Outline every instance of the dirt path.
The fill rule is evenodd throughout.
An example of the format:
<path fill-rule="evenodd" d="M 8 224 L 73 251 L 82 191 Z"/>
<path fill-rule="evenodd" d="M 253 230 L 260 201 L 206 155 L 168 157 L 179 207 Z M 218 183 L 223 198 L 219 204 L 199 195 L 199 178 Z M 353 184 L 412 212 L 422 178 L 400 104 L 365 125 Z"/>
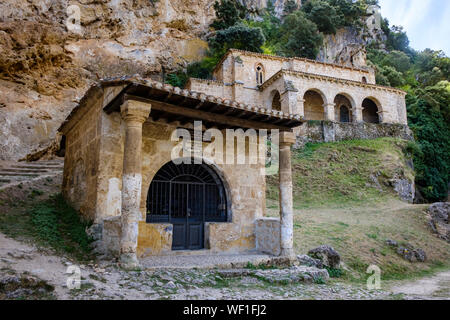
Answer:
<path fill-rule="evenodd" d="M 60 299 L 228 299 L 236 300 L 245 299 L 259 300 L 270 299 L 292 299 L 296 300 L 305 299 L 355 299 L 435 299 L 439 298 L 450 299 L 450 271 L 441 273 L 436 276 L 415 281 L 398 283 L 391 290 L 381 291 L 372 291 L 347 283 L 334 282 L 324 285 L 297 283 L 290 285 L 279 285 L 266 283 L 251 277 L 243 277 L 230 280 L 219 279 L 214 271 L 200 270 L 186 270 L 182 271 L 162 270 L 127 272 L 119 269 L 114 264 L 94 265 L 81 266 L 82 286 L 80 290 L 69 290 L 66 285 L 67 277 L 67 269 L 71 262 L 66 258 L 41 251 L 32 245 L 20 242 L 6 237 L 0 233 L 0 282 L 11 275 L 15 276 L 28 275 L 39 278 L 54 287 L 53 298 Z"/>
<path fill-rule="evenodd" d="M 410 297 L 413 297 L 417 299 L 441 299 L 450 300 L 450 271 L 446 271 L 437 274 L 431 277 L 428 277 L 414 281 L 408 282 L 393 286 L 391 289 L 393 293 L 398 294 L 404 294 Z"/>

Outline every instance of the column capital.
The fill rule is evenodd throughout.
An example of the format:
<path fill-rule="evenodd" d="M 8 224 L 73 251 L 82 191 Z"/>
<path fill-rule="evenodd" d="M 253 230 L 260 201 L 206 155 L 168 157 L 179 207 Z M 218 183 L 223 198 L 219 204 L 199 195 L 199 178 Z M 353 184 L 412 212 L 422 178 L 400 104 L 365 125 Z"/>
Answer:
<path fill-rule="evenodd" d="M 126 100 L 120 107 L 121 116 L 125 121 L 136 122 L 144 123 L 149 116 L 151 109 L 151 104 L 145 102 L 134 100 Z"/>
<path fill-rule="evenodd" d="M 280 144 L 283 145 L 293 145 L 296 141 L 296 137 L 294 133 L 290 131 L 283 131 L 281 132 L 280 133 Z"/>

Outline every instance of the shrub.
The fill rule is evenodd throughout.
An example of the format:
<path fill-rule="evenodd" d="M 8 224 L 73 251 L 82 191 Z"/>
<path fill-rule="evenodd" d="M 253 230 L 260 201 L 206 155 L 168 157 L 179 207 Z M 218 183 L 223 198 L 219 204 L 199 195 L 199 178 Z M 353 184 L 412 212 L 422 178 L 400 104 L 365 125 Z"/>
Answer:
<path fill-rule="evenodd" d="M 262 32 L 261 28 L 255 28 L 249 27 L 243 24 L 239 24 L 219 31 L 212 37 L 208 39 L 208 43 L 213 54 L 211 56 L 219 55 L 222 56 L 227 50 L 232 48 L 245 50 L 255 52 L 262 52 L 261 46 L 265 43 L 265 38 Z"/>
<path fill-rule="evenodd" d="M 320 45 L 322 44 L 323 38 L 319 32 L 317 26 L 307 18 L 304 12 L 300 11 L 295 11 L 295 12 L 287 16 L 284 21 L 281 28 L 281 34 L 283 35 L 280 39 L 278 46 L 278 53 L 287 56 L 296 56 L 314 59 L 318 54 Z"/>
<path fill-rule="evenodd" d="M 214 29 L 219 30 L 225 29 L 235 25 L 239 20 L 244 19 L 247 13 L 247 8 L 239 2 L 235 0 L 221 0 L 214 3 L 214 7 L 216 15 L 216 18 L 211 25 Z"/>

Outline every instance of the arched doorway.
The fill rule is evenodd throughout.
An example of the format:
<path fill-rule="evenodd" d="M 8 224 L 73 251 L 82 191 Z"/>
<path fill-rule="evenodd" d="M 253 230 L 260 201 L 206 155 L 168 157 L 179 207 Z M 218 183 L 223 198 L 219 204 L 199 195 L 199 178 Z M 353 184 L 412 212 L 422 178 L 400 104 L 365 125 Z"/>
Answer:
<path fill-rule="evenodd" d="M 381 122 L 380 121 L 378 113 L 379 112 L 377 104 L 372 100 L 368 98 L 364 99 L 362 104 L 363 112 L 362 110 L 363 116 L 363 120 L 364 122 L 377 124 Z"/>
<path fill-rule="evenodd" d="M 343 123 L 347 123 L 352 122 L 352 104 L 349 98 L 342 94 L 337 94 L 334 100 L 335 106 L 335 120 Z"/>
<path fill-rule="evenodd" d="M 305 93 L 304 98 L 304 109 L 305 119 L 308 120 L 325 120 L 324 105 L 324 100 L 322 97 L 322 95 L 315 91 L 311 90 L 310 90 Z"/>
<path fill-rule="evenodd" d="M 162 167 L 156 174 L 150 185 L 147 197 L 147 223 L 173 223 L 173 233 L 172 250 L 187 250 L 202 249 L 204 245 L 204 222 L 227 222 L 227 200 L 224 186 L 219 176 L 212 168 L 205 164 L 175 164 L 171 161 Z"/>
<path fill-rule="evenodd" d="M 282 111 L 281 110 L 281 103 L 280 99 L 281 99 L 280 95 L 278 91 L 276 91 L 272 100 L 272 104 L 271 106 L 272 110 Z"/>

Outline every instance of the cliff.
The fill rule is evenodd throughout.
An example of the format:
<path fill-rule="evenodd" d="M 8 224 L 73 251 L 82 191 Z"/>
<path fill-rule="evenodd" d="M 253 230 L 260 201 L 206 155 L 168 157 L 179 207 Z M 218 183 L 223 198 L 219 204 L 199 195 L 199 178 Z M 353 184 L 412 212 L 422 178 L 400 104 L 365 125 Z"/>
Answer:
<path fill-rule="evenodd" d="M 55 139 L 56 129 L 76 104 L 90 84 L 100 78 L 137 73 L 147 77 L 160 74 L 163 66 L 169 71 L 174 70 L 202 57 L 207 44 L 202 40 L 214 16 L 213 0 L 162 0 L 158 1 L 142 0 L 81 0 L 77 1 L 29 0 L 5 0 L 0 3 L 0 124 L 0 159 L 16 160 L 47 146 Z M 69 30 L 75 24 L 79 7 L 79 29 Z"/>

